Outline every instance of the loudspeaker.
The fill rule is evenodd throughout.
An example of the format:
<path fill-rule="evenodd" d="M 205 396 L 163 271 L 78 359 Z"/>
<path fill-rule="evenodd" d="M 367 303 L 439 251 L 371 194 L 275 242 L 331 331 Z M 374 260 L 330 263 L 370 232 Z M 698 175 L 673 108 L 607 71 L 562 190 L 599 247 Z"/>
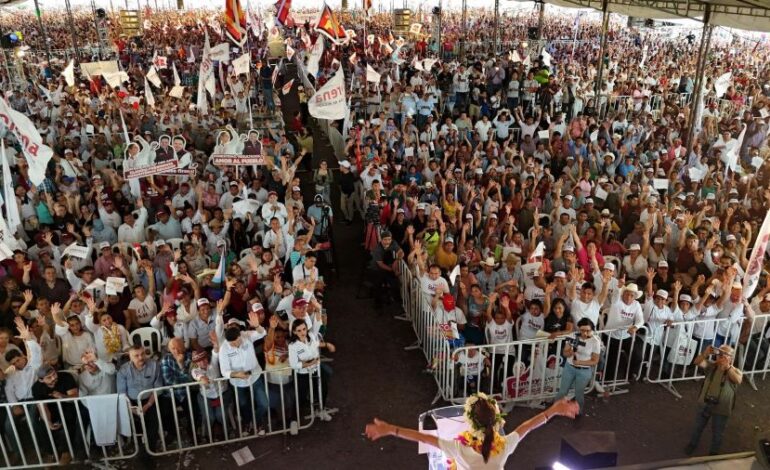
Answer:
<path fill-rule="evenodd" d="M 528 39 L 533 40 L 537 40 L 539 37 L 539 28 L 537 27 L 529 27 L 528 30 Z"/>
<path fill-rule="evenodd" d="M 562 439 L 561 443 L 560 456 L 559 461 L 570 469 L 577 470 L 611 467 L 616 466 L 618 457 L 615 432 L 587 432 L 587 431 L 570 435 Z"/>

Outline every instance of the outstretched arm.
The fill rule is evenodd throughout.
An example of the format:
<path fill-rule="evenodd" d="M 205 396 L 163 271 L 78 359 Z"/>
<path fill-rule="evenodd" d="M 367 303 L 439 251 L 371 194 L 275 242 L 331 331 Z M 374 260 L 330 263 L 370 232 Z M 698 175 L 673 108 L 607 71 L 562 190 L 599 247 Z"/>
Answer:
<path fill-rule="evenodd" d="M 368 438 L 374 441 L 383 437 L 392 436 L 411 441 L 420 442 L 439 448 L 438 437 L 430 434 L 422 433 L 416 430 L 400 427 L 375 418 L 372 423 L 366 425 L 365 432 Z"/>

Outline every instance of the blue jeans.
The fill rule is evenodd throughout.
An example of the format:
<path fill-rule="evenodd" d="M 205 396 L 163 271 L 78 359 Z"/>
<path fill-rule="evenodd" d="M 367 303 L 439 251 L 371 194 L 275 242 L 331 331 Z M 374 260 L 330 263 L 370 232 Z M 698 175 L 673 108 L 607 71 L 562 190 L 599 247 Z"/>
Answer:
<path fill-rule="evenodd" d="M 726 425 L 728 420 L 728 416 L 712 414 L 709 405 L 704 404 L 699 407 L 696 416 L 695 426 L 691 437 L 690 444 L 693 448 L 697 447 L 702 433 L 710 418 L 712 422 L 712 439 L 710 449 L 710 454 L 717 454 L 721 446 L 722 439 Z"/>
<path fill-rule="evenodd" d="M 731 346 L 735 346 L 735 343 L 737 338 L 730 338 L 730 341 L 728 342 L 726 337 L 722 335 L 718 334 L 717 333 L 714 341 L 713 346 L 714 349 L 718 349 L 721 345 L 726 344 L 730 345 Z"/>
<path fill-rule="evenodd" d="M 263 88 L 263 91 L 264 103 L 268 108 L 271 111 L 275 109 L 275 106 L 273 96 L 273 89 Z"/>
<path fill-rule="evenodd" d="M 256 418 L 257 424 L 263 424 L 269 405 L 267 394 L 265 388 L 265 381 L 264 376 L 260 376 L 260 378 L 249 387 L 235 387 L 237 395 L 239 412 L 242 423 L 246 424 L 251 423 L 253 419 L 252 414 L 251 394 L 253 391 L 254 402 L 254 406 L 257 414 Z"/>
<path fill-rule="evenodd" d="M 593 368 L 589 367 L 581 368 L 573 366 L 570 362 L 566 362 L 562 372 L 559 390 L 555 400 L 558 400 L 566 396 L 570 389 L 574 386 L 575 392 L 575 398 L 580 407 L 580 413 L 583 414 L 584 406 L 584 395 L 585 389 L 591 379 L 593 372 Z"/>

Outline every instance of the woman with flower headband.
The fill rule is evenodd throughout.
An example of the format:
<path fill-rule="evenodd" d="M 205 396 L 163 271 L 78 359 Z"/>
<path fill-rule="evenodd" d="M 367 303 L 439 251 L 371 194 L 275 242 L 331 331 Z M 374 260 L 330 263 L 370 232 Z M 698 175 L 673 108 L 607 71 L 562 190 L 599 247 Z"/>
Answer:
<path fill-rule="evenodd" d="M 504 468 L 506 460 L 515 450 L 520 441 L 531 431 L 545 424 L 554 416 L 562 416 L 574 418 L 579 411 L 577 403 L 564 399 L 555 402 L 551 407 L 519 425 L 512 433 L 505 435 L 501 433 L 504 423 L 503 416 L 495 399 L 482 393 L 477 393 L 468 398 L 464 406 L 464 416 L 470 428 L 451 440 L 394 425 L 375 418 L 373 422 L 366 426 L 366 434 L 372 441 L 387 436 L 394 436 L 402 439 L 424 443 L 440 449 L 452 462 L 450 468 L 461 470 L 495 470 Z"/>

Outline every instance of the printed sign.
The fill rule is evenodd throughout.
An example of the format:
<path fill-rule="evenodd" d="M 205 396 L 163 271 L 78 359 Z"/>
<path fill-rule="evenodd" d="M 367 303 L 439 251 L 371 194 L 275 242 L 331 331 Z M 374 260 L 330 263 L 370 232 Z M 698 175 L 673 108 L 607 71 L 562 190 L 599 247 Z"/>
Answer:
<path fill-rule="evenodd" d="M 159 174 L 169 171 L 174 170 L 178 167 L 178 161 L 174 160 L 169 160 L 157 164 L 149 165 L 124 170 L 124 179 L 133 179 L 142 178 Z"/>
<path fill-rule="evenodd" d="M 222 167 L 223 166 L 235 166 L 258 165 L 265 165 L 265 157 L 261 155 L 226 154 L 216 154 L 211 156 L 211 161 L 214 165 Z"/>

